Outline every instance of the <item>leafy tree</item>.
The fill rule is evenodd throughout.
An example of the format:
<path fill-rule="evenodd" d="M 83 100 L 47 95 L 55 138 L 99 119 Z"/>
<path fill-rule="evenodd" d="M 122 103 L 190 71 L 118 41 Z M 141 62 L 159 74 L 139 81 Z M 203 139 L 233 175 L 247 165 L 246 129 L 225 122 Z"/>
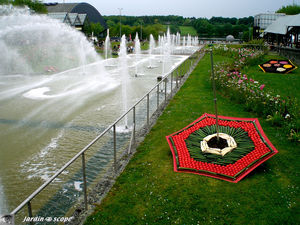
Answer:
<path fill-rule="evenodd" d="M 300 5 L 287 5 L 289 6 L 284 6 L 280 8 L 280 9 L 275 12 L 279 13 L 284 13 L 288 15 L 295 15 L 300 13 Z"/>
<path fill-rule="evenodd" d="M 212 17 L 209 21 L 210 23 L 215 24 L 224 24 L 229 23 L 233 25 L 235 25 L 237 22 L 237 18 L 230 18 L 216 17 Z"/>
<path fill-rule="evenodd" d="M 116 26 L 116 23 L 112 20 L 107 20 L 106 23 L 109 29 L 110 27 L 110 29 L 115 26 Z"/>
<path fill-rule="evenodd" d="M 88 35 L 92 35 L 93 32 L 93 35 L 99 37 L 101 33 L 105 30 L 101 24 L 99 23 L 90 23 L 86 25 L 83 28 L 83 32 Z"/>
<path fill-rule="evenodd" d="M 252 25 L 253 25 L 254 19 L 255 18 L 251 16 L 249 17 L 239 18 L 238 20 L 238 24 L 241 25 L 249 25 L 247 26 Z"/>
<path fill-rule="evenodd" d="M 175 33 L 180 32 L 180 29 L 178 25 L 170 25 L 169 28 L 170 28 L 170 32 L 174 34 L 177 34 Z"/>

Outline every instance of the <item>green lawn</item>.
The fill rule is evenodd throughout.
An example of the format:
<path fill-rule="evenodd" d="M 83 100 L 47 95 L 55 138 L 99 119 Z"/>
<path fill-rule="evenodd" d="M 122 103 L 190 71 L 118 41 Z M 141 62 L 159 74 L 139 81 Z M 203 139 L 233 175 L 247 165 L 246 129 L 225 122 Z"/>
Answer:
<path fill-rule="evenodd" d="M 298 104 L 300 104 L 300 90 L 299 92 L 300 84 L 300 68 L 299 68 L 295 70 L 290 73 L 286 74 L 268 73 L 264 73 L 258 66 L 254 65 L 253 66 L 245 68 L 244 68 L 242 72 L 247 74 L 248 76 L 249 77 L 254 79 L 266 85 L 265 88 L 267 90 L 285 97 L 290 96 L 296 97 L 298 101 Z M 286 59 L 284 58 L 274 54 L 270 53 L 269 55 L 265 55 L 264 58 L 259 64 L 261 64 L 271 59 Z"/>
<path fill-rule="evenodd" d="M 86 220 L 85 224 L 203 224 L 300 224 L 299 213 L 299 205 L 295 204 L 299 201 L 299 144 L 290 142 L 281 133 L 280 129 L 271 127 L 264 119 L 260 118 L 260 122 L 266 134 L 277 149 L 279 153 L 257 168 L 237 184 L 193 174 L 177 173 L 173 171 L 172 155 L 166 140 L 165 136 L 179 130 L 192 122 L 204 113 L 213 113 L 213 99 L 209 77 L 210 61 L 208 54 L 200 62 L 189 78 L 170 103 L 142 144 L 138 147 L 137 152 L 102 203 L 90 217 Z M 226 116 L 239 117 L 258 117 L 244 110 L 242 105 L 233 103 L 218 94 L 219 113 Z M 219 56 L 214 56 L 215 61 L 220 61 L 225 59 Z"/>
<path fill-rule="evenodd" d="M 188 35 L 189 34 L 192 36 L 197 36 L 197 31 L 193 28 L 195 27 L 189 26 L 179 26 L 180 32 L 181 30 L 181 35 L 184 36 Z"/>

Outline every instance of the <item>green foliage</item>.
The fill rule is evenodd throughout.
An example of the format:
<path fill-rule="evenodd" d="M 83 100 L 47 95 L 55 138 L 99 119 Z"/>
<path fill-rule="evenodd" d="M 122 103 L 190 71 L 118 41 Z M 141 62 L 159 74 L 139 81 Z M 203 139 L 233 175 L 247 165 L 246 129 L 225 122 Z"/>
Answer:
<path fill-rule="evenodd" d="M 177 34 L 175 33 L 180 32 L 180 30 L 179 26 L 175 25 L 170 25 L 168 26 L 170 30 L 170 32 L 173 34 Z"/>
<path fill-rule="evenodd" d="M 268 46 L 265 41 L 264 39 L 254 39 L 250 41 L 249 41 L 243 44 L 245 44 L 245 47 L 250 48 L 255 48 L 259 50 L 263 50 L 265 54 L 266 53 L 268 52 Z M 255 65 L 261 64 L 259 63 Z"/>
<path fill-rule="evenodd" d="M 0 3 L 1 4 L 11 4 L 15 6 L 27 6 L 31 9 L 38 13 L 47 13 L 47 9 L 41 1 L 37 0 L 1 0 Z"/>
<path fill-rule="evenodd" d="M 121 16 L 122 25 L 123 24 L 131 26 L 136 26 L 141 24 L 146 25 L 158 24 L 169 25 L 182 26 L 180 25 L 190 26 L 195 18 L 185 18 L 181 16 L 178 16 L 170 15 L 168 16 Z M 106 21 L 113 21 L 116 25 L 120 20 L 120 16 L 115 15 L 113 16 L 103 16 Z"/>
<path fill-rule="evenodd" d="M 143 35 L 142 39 L 149 39 L 150 34 L 151 34 L 157 39 L 159 34 L 165 33 L 167 28 L 160 24 L 152 24 L 154 25 L 150 25 L 142 26 L 142 37 Z M 122 23 L 122 34 L 125 34 L 128 38 L 130 34 L 132 36 L 130 37 L 135 37 L 136 33 L 138 33 L 140 37 L 141 27 L 141 26 L 135 26 L 123 25 Z M 120 37 L 120 24 L 116 24 L 115 26 L 111 27 L 109 27 L 110 31 L 110 36 Z"/>
<path fill-rule="evenodd" d="M 210 23 L 213 24 L 222 24 L 226 23 L 224 24 L 228 23 L 234 25 L 236 25 L 238 21 L 238 19 L 236 18 L 231 18 L 217 17 L 213 17 L 210 19 Z"/>
<path fill-rule="evenodd" d="M 288 6 L 284 6 L 280 8 L 280 9 L 275 12 L 277 13 L 284 13 L 288 15 L 295 15 L 300 13 L 300 5 L 286 5 Z"/>
<path fill-rule="evenodd" d="M 300 142 L 300 134 L 299 130 L 298 132 L 293 129 L 290 130 L 290 135 L 289 133 L 288 139 L 294 142 Z"/>
<path fill-rule="evenodd" d="M 109 29 L 114 28 L 112 27 L 116 26 L 116 23 L 112 20 L 107 20 L 106 23 Z"/>
<path fill-rule="evenodd" d="M 270 115 L 267 116 L 267 121 L 268 121 L 274 126 L 282 126 L 284 122 L 284 119 L 280 113 L 279 114 L 277 110 L 272 116 Z"/>
<path fill-rule="evenodd" d="M 236 38 L 242 38 L 240 34 L 249 31 L 249 27 L 251 27 L 253 23 L 253 17 L 239 18 L 241 19 L 233 18 L 213 17 L 209 20 L 205 18 L 200 18 L 193 21 L 193 26 L 196 30 L 199 35 L 205 37 L 225 37 L 228 35 L 232 35 Z"/>
<path fill-rule="evenodd" d="M 92 35 L 93 32 L 93 35 L 98 37 L 105 29 L 103 27 L 100 23 L 89 23 L 85 25 L 83 29 L 83 32 L 88 35 Z"/>

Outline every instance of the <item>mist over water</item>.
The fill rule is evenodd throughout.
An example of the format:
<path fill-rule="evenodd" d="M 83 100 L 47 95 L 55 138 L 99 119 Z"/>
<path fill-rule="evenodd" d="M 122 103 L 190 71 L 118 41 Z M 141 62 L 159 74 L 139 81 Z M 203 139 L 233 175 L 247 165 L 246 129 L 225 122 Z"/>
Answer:
<path fill-rule="evenodd" d="M 97 61 L 99 58 L 92 45 L 88 42 L 83 34 L 68 26 L 56 20 L 51 19 L 45 15 L 30 14 L 30 11 L 25 9 L 19 9 L 8 6 L 0 6 L 0 47 L 1 51 L 0 58 L 0 75 L 15 74 L 33 74 L 54 73 Z"/>

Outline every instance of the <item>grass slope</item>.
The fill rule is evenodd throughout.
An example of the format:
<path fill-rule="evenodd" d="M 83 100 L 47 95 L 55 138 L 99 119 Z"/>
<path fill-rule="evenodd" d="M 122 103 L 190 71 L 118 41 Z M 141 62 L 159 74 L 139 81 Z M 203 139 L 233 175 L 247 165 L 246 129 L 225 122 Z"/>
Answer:
<path fill-rule="evenodd" d="M 85 224 L 199 224 L 300 224 L 298 213 L 300 208 L 296 203 L 299 199 L 299 162 L 299 145 L 287 141 L 286 137 L 282 136 L 280 130 L 271 127 L 264 120 L 260 119 L 264 131 L 279 151 L 279 153 L 259 167 L 237 184 L 193 174 L 179 173 L 174 172 L 171 152 L 166 141 L 165 136 L 182 128 L 196 119 L 204 113 L 213 113 L 213 99 L 209 77 L 209 72 L 210 65 L 209 56 L 205 56 L 200 62 L 190 77 L 176 95 L 138 149 L 136 154 L 116 182 L 109 194 L 86 221 Z M 252 114 L 243 110 L 241 105 L 232 103 L 218 94 L 219 114 L 236 117 L 257 117 Z M 215 61 L 225 60 L 216 56 Z"/>
<path fill-rule="evenodd" d="M 184 36 L 188 35 L 189 34 L 192 36 L 197 36 L 197 31 L 193 28 L 195 27 L 189 26 L 179 26 L 180 32 L 181 30 L 181 35 Z"/>

